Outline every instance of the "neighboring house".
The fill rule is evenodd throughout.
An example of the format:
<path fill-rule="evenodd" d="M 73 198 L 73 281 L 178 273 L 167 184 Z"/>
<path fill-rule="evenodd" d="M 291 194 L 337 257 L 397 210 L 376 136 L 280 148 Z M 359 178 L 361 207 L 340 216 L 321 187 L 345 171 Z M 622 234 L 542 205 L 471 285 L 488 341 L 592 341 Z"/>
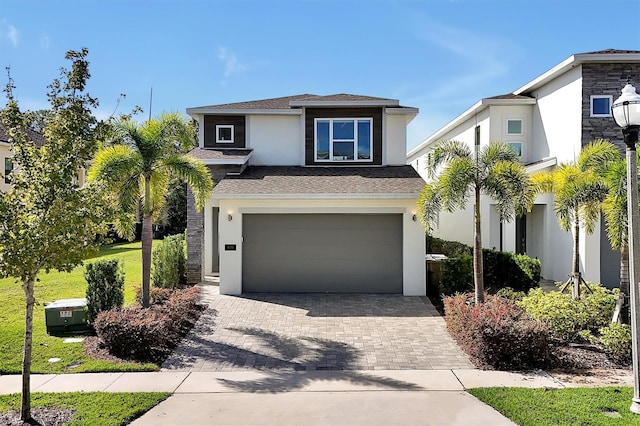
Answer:
<path fill-rule="evenodd" d="M 9 136 L 7 135 L 5 127 L 0 123 L 0 191 L 7 191 L 10 187 L 10 175 L 14 168 L 14 165 L 12 160 L 13 154 L 9 140 Z M 45 144 L 44 138 L 41 134 L 30 129 L 28 129 L 28 136 L 36 145 L 39 148 Z"/>
<path fill-rule="evenodd" d="M 624 150 L 621 131 L 611 117 L 610 108 L 612 101 L 619 97 L 629 75 L 637 85 L 640 81 L 640 51 L 605 50 L 597 52 L 575 54 L 535 79 L 509 94 L 482 99 L 408 153 L 407 161 L 427 180 L 427 157 L 435 142 L 442 140 L 459 140 L 471 145 L 484 145 L 491 141 L 498 140 L 510 144 L 519 154 L 529 174 L 541 170 L 551 170 L 561 162 L 573 162 L 585 144 L 598 138 L 608 139 Z M 571 270 L 572 236 L 560 230 L 553 208 L 553 195 L 545 194 L 539 196 L 531 212 L 511 223 L 500 223 L 497 212 L 488 196 L 483 198 L 481 210 L 483 247 L 525 254 L 541 259 L 543 278 L 564 281 Z M 619 253 L 612 251 L 602 224 L 591 236 L 581 235 L 580 260 L 585 279 L 612 287 L 619 284 Z M 470 244 L 473 238 L 472 208 L 463 211 L 440 214 L 438 226 L 433 235 Z"/>
<path fill-rule="evenodd" d="M 206 275 L 219 274 L 221 294 L 237 294 L 245 292 L 309 292 L 425 294 L 425 252 L 423 227 L 416 220 L 416 198 L 425 183 L 411 166 L 406 165 L 406 125 L 418 114 L 418 109 L 400 106 L 398 100 L 343 94 L 326 96 L 303 95 L 186 109 L 198 124 L 200 146 L 189 153 L 209 166 L 216 185 L 202 213 L 196 214 L 191 195 L 188 204 L 188 281 L 198 282 Z"/>

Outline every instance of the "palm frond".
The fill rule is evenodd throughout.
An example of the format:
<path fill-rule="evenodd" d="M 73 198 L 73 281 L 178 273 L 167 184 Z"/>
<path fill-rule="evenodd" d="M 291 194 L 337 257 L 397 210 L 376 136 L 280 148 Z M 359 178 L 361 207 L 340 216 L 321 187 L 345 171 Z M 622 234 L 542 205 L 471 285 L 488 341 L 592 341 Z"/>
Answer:
<path fill-rule="evenodd" d="M 437 226 L 438 216 L 442 208 L 441 199 L 440 195 L 435 184 L 426 184 L 421 192 L 417 202 L 417 213 L 418 217 L 426 231 L 429 233 Z"/>
<path fill-rule="evenodd" d="M 437 185 L 441 200 L 441 204 L 444 209 L 451 212 L 457 209 L 465 208 L 466 204 L 471 192 L 475 188 L 476 170 L 475 163 L 471 158 L 465 157 L 456 157 L 449 161 L 444 167 L 439 175 Z"/>
<path fill-rule="evenodd" d="M 208 169 L 201 161 L 183 154 L 172 154 L 163 159 L 161 167 L 167 170 L 169 174 L 177 177 L 186 182 L 193 192 L 198 210 L 204 207 L 205 202 L 210 195 L 213 188 L 213 183 Z"/>
<path fill-rule="evenodd" d="M 429 171 L 430 176 L 434 176 L 436 173 L 439 167 L 456 159 L 465 158 L 472 158 L 471 150 L 468 145 L 458 141 L 452 140 L 444 140 L 436 143 L 434 150 L 429 154 L 427 167 Z"/>

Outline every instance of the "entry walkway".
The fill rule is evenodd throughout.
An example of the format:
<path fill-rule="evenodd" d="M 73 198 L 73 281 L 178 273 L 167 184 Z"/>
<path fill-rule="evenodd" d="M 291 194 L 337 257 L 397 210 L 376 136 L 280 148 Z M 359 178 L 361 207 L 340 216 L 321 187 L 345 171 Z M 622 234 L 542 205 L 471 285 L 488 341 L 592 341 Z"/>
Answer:
<path fill-rule="evenodd" d="M 203 284 L 203 299 L 210 306 L 191 332 L 163 365 L 163 369 L 174 371 L 231 371 L 265 369 L 304 371 L 323 370 L 402 370 L 461 369 L 474 368 L 470 361 L 447 332 L 445 322 L 427 298 L 397 295 L 307 294 L 253 294 L 238 296 L 220 295 L 216 284 Z"/>

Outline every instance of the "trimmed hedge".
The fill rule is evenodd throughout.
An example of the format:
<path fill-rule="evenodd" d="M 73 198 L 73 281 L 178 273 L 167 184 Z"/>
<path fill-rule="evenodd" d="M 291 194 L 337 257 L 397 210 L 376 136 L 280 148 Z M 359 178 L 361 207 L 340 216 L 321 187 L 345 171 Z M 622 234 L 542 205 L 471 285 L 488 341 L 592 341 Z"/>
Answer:
<path fill-rule="evenodd" d="M 96 333 L 111 354 L 124 359 L 129 359 L 144 362 L 153 362 L 159 364 L 167 357 L 179 342 L 182 337 L 191 329 L 198 319 L 203 307 L 198 303 L 200 296 L 200 288 L 196 286 L 181 290 L 174 290 L 166 299 L 151 305 L 147 310 L 137 305 L 121 310 L 111 310 L 100 313 L 95 322 Z"/>
<path fill-rule="evenodd" d="M 165 288 L 175 288 L 180 284 L 186 283 L 186 247 L 184 233 L 167 237 L 154 249 L 152 262 L 153 264 L 151 278 L 153 286 Z"/>
<path fill-rule="evenodd" d="M 473 294 L 467 293 L 444 298 L 445 317 L 448 330 L 464 351 L 481 367 L 489 366 L 494 368 L 507 369 L 538 368 L 547 364 L 550 354 L 549 347 L 550 335 L 548 327 L 544 323 L 532 319 L 511 300 L 495 296 L 487 295 L 485 302 L 476 306 L 473 302 Z"/>
<path fill-rule="evenodd" d="M 497 293 L 501 288 L 509 287 L 516 291 L 526 292 L 530 289 L 538 286 L 541 272 L 541 264 L 539 260 L 527 256 L 487 249 L 483 249 L 483 273 L 485 289 L 490 293 Z M 434 237 L 428 237 L 428 247 L 430 253 L 444 254 L 449 257 L 441 262 L 441 279 L 438 286 L 431 286 L 430 294 L 438 293 L 446 296 L 461 292 L 465 292 L 474 290 L 473 277 L 473 263 L 472 248 L 461 243 L 442 240 Z"/>
<path fill-rule="evenodd" d="M 89 324 L 93 324 L 96 318 L 100 312 L 114 309 L 118 309 L 122 307 L 124 302 L 124 270 L 119 266 L 119 262 L 116 258 L 115 260 L 100 260 L 86 265 L 84 276 L 87 283 L 86 297 L 87 301 L 87 315 Z"/>

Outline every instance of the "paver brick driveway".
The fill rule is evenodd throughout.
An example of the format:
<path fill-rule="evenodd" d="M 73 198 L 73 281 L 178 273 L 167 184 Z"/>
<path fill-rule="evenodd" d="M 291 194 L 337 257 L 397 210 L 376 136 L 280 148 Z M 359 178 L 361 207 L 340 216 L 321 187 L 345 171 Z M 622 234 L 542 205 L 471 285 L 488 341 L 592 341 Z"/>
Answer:
<path fill-rule="evenodd" d="M 203 299 L 210 305 L 192 331 L 181 343 L 174 353 L 163 365 L 165 369 L 199 371 L 233 371 L 251 369 L 308 370 L 368 370 L 473 368 L 467 357 L 447 333 L 444 320 L 426 298 L 395 295 L 291 294 L 251 294 L 239 296 L 219 295 L 217 285 L 203 285 Z"/>

